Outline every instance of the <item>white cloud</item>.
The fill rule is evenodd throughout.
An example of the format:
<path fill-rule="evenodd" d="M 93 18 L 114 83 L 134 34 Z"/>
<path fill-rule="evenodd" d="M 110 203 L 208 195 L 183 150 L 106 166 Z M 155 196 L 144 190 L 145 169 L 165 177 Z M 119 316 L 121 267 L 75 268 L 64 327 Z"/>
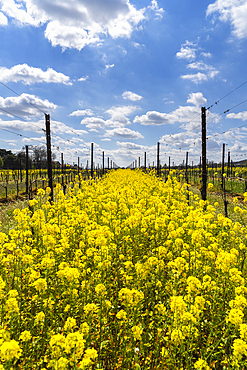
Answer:
<path fill-rule="evenodd" d="M 160 143 L 162 143 L 174 146 L 181 149 L 190 147 L 194 148 L 198 148 L 201 147 L 201 138 L 195 133 L 193 138 L 191 132 L 182 132 L 184 133 L 179 133 L 171 135 L 163 135 L 160 140 Z"/>
<path fill-rule="evenodd" d="M 190 80 L 197 84 L 203 81 L 205 81 L 209 79 L 212 79 L 220 72 L 213 67 L 213 66 L 205 64 L 204 62 L 200 61 L 198 62 L 194 62 L 187 65 L 187 68 L 200 70 L 201 71 L 205 71 L 205 73 L 202 73 L 198 72 L 197 74 L 193 74 L 185 75 L 181 76 L 181 78 Z"/>
<path fill-rule="evenodd" d="M 233 33 L 239 38 L 243 38 L 247 37 L 247 21 L 246 23 L 247 15 L 247 2 L 244 0 L 218 0 L 209 5 L 206 12 L 207 16 L 217 12 L 220 14 L 219 19 L 224 22 L 229 21 L 233 28 Z"/>
<path fill-rule="evenodd" d="M 112 130 L 107 130 L 105 134 L 104 133 L 104 137 L 118 137 L 124 139 L 130 139 L 134 140 L 136 139 L 140 139 L 145 138 L 137 131 L 131 130 L 127 128 L 123 128 L 119 127 L 121 128 L 116 128 Z"/>
<path fill-rule="evenodd" d="M 240 112 L 236 114 L 235 113 L 231 113 L 227 115 L 226 114 L 226 118 L 231 119 L 241 119 L 242 121 L 246 121 L 247 119 L 247 111 L 242 111 L 244 112 Z"/>
<path fill-rule="evenodd" d="M 23 132 L 24 131 L 30 131 L 42 134 L 44 133 L 45 125 L 45 120 L 41 119 L 37 121 L 32 120 L 28 121 L 16 120 L 5 120 L 5 121 L 0 119 L 0 126 L 1 128 L 5 128 L 10 130 Z M 62 135 L 61 134 L 71 135 L 76 134 L 78 135 L 87 134 L 87 131 L 83 130 L 77 130 L 73 128 L 68 126 L 61 122 L 51 120 L 51 129 L 52 141 L 54 145 L 54 140 L 58 140 L 56 138 L 56 134 Z M 65 143 L 68 138 L 67 136 L 65 139 L 61 138 L 60 139 L 64 141 Z M 74 138 L 73 141 L 78 140 L 78 138 Z"/>
<path fill-rule="evenodd" d="M 10 120 L 4 120 L 0 119 L 0 127 L 14 131 L 20 132 L 27 131 L 33 131 L 39 133 L 43 133 L 42 129 L 46 128 L 45 127 L 45 123 L 44 119 L 42 122 L 41 120 L 37 122 L 35 121 L 30 121 L 26 122 L 21 120 L 15 119 L 8 121 Z"/>
<path fill-rule="evenodd" d="M 127 150 L 142 150 L 147 147 L 144 147 L 146 146 L 141 145 L 131 142 L 121 142 L 117 141 L 117 145 L 122 147 L 123 148 Z"/>
<path fill-rule="evenodd" d="M 139 107 L 129 105 L 131 106 L 120 106 L 116 107 L 114 106 L 105 112 L 111 116 L 111 121 L 115 122 L 115 125 L 113 124 L 110 125 L 113 126 L 123 127 L 126 125 L 132 124 L 131 123 L 127 117 L 128 116 L 132 113 L 139 109 Z"/>
<path fill-rule="evenodd" d="M 89 133 L 85 130 L 78 130 L 64 124 L 64 123 L 56 121 L 53 121 L 51 118 L 51 130 L 52 134 L 57 134 L 55 133 L 63 134 L 67 134 L 71 135 L 75 134 L 79 135 L 83 135 Z M 74 137 L 73 142 L 75 139 Z M 77 138 L 76 138 L 77 140 L 79 139 Z"/>
<path fill-rule="evenodd" d="M 187 65 L 187 68 L 201 70 L 215 70 L 215 68 L 211 66 L 204 63 L 205 62 L 199 61 L 201 62 L 194 62 Z"/>
<path fill-rule="evenodd" d="M 155 14 L 155 15 L 157 19 L 159 18 L 163 18 L 163 13 L 166 11 L 162 8 L 159 8 L 158 4 L 156 0 L 152 0 L 151 3 L 152 4 L 147 7 L 156 13 Z"/>
<path fill-rule="evenodd" d="M 105 126 L 105 122 L 102 118 L 94 117 L 85 117 L 81 122 L 81 124 L 86 125 L 87 128 L 92 129 L 100 129 L 104 127 Z"/>
<path fill-rule="evenodd" d="M 169 113 L 162 113 L 154 111 L 149 111 L 144 115 L 135 117 L 133 123 L 139 123 L 142 125 L 148 125 L 157 126 L 167 124 L 173 124 L 176 122 L 187 122 L 194 118 L 200 111 L 199 109 L 200 105 L 204 105 L 208 101 L 204 98 L 202 93 L 198 92 L 199 93 L 194 93 L 190 94 L 188 100 L 187 98 L 187 103 L 192 103 L 194 106 L 181 106 L 173 112 Z"/>
<path fill-rule="evenodd" d="M 122 95 L 123 99 L 128 99 L 132 101 L 138 101 L 142 99 L 142 96 L 141 96 L 130 91 L 125 91 Z"/>
<path fill-rule="evenodd" d="M 104 129 L 109 127 L 113 127 L 115 128 L 119 127 L 124 127 L 131 124 L 130 120 L 126 117 L 138 109 L 140 108 L 136 106 L 124 106 L 114 107 L 114 106 L 104 112 L 109 115 L 110 115 L 110 119 L 105 120 L 101 117 L 87 117 L 82 120 L 81 123 L 82 124 L 86 125 L 87 128 L 94 129 Z"/>
<path fill-rule="evenodd" d="M 143 43 L 142 45 L 136 42 L 132 42 L 132 44 L 135 48 L 140 49 L 143 47 L 145 48 L 145 46 Z"/>
<path fill-rule="evenodd" d="M 206 74 L 199 72 L 196 74 L 192 74 L 182 75 L 181 78 L 184 79 L 190 80 L 195 83 L 197 84 L 203 81 L 207 81 L 208 80 L 208 76 Z"/>
<path fill-rule="evenodd" d="M 212 56 L 212 54 L 208 52 L 209 53 L 204 52 L 201 52 L 201 55 L 206 58 L 211 58 Z"/>
<path fill-rule="evenodd" d="M 24 93 L 17 97 L 8 97 L 6 98 L 0 97 L 0 108 L 4 109 L 9 112 L 15 115 L 20 116 L 26 117 L 31 116 L 38 116 L 42 113 L 40 110 L 47 113 L 52 110 L 56 109 L 57 106 L 47 100 L 42 100 L 34 95 L 26 94 Z M 4 113 L 0 111 L 0 114 L 4 114 Z"/>
<path fill-rule="evenodd" d="M 84 110 L 78 110 L 73 112 L 68 116 L 83 116 L 87 115 L 88 116 L 92 116 L 94 114 L 92 110 L 90 109 L 86 109 Z"/>
<path fill-rule="evenodd" d="M 187 103 L 191 103 L 195 105 L 197 107 L 204 105 L 207 103 L 207 99 L 205 98 L 201 92 L 197 92 L 199 93 L 193 93 L 189 94 L 189 98 L 187 99 Z"/>
<path fill-rule="evenodd" d="M 86 81 L 89 77 L 90 76 L 84 76 L 86 77 L 81 77 L 81 78 L 77 80 L 79 81 Z"/>
<path fill-rule="evenodd" d="M 106 70 L 107 70 L 114 67 L 114 64 L 110 64 L 112 65 L 105 65 Z"/>
<path fill-rule="evenodd" d="M 28 25 L 37 26 L 46 25 L 45 37 L 51 42 L 52 46 L 60 45 L 63 49 L 70 48 L 75 48 L 80 50 L 87 45 L 101 42 L 101 40 L 109 35 L 113 38 L 124 37 L 129 38 L 141 21 L 145 19 L 145 8 L 138 10 L 131 4 L 129 0 L 83 0 L 73 0 L 71 3 L 66 0 L 55 1 L 41 0 L 1 0 L 2 6 L 1 11 L 7 16 L 14 19 L 21 25 Z"/>
<path fill-rule="evenodd" d="M 187 40 L 185 44 L 182 45 L 180 51 L 176 53 L 176 57 L 180 59 L 194 60 L 196 57 L 197 45 Z"/>
<path fill-rule="evenodd" d="M 8 23 L 8 19 L 4 14 L 0 12 L 0 25 L 2 26 L 6 26 Z"/>
<path fill-rule="evenodd" d="M 62 83 L 68 85 L 72 85 L 69 77 L 61 73 L 57 72 L 51 68 L 48 68 L 45 72 L 39 68 L 30 67 L 26 63 L 21 65 L 15 65 L 9 69 L 4 67 L 0 67 L 0 81 L 5 82 L 10 82 L 8 81 L 15 82 L 22 81 L 26 85 L 30 85 L 32 84 L 45 82 L 48 83 Z"/>
<path fill-rule="evenodd" d="M 101 139 L 101 141 L 111 141 L 111 139 L 109 138 L 105 138 Z"/>

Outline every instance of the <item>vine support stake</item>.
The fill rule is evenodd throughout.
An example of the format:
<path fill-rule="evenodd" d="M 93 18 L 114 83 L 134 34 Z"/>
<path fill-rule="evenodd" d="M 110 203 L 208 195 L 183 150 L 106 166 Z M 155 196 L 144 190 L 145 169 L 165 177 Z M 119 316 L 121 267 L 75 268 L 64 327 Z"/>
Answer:
<path fill-rule="evenodd" d="M 52 164 L 51 147 L 51 143 L 50 124 L 50 116 L 49 114 L 45 114 L 46 126 L 46 135 L 47 153 L 47 162 L 48 170 L 49 186 L 51 190 L 50 196 L 50 200 L 53 201 L 53 188 L 52 169 Z"/>
<path fill-rule="evenodd" d="M 25 146 L 26 150 L 26 194 L 30 193 L 29 192 L 28 177 L 28 169 L 29 165 L 28 160 L 28 145 Z"/>
<path fill-rule="evenodd" d="M 206 158 L 206 108 L 204 107 L 201 108 L 202 124 L 202 186 L 201 190 L 202 200 L 206 200 L 207 196 L 206 192 L 207 186 L 207 177 Z"/>

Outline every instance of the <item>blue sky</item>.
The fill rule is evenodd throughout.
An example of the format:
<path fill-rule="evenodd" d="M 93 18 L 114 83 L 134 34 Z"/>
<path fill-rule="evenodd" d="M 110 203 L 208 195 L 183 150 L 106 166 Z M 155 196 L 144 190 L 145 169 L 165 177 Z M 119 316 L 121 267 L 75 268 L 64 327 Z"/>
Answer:
<path fill-rule="evenodd" d="M 215 1 L 177 0 L 170 1 L 158 0 L 52 0 L 0 0 L 0 129 L 0 147 L 17 152 L 25 145 L 41 145 L 46 142 L 43 130 L 45 126 L 44 112 L 51 115 L 52 149 L 59 161 L 62 152 L 67 163 L 77 162 L 78 156 L 83 167 L 90 158 L 91 141 L 95 146 L 95 163 L 101 163 L 102 152 L 120 166 L 127 166 L 135 160 L 147 153 L 147 163 L 156 163 L 156 146 L 160 141 L 161 164 L 167 163 L 169 155 L 174 163 L 181 164 L 188 150 L 190 162 L 198 163 L 201 153 L 201 106 L 212 107 L 207 112 L 207 156 L 209 160 L 220 161 L 222 144 L 226 144 L 234 161 L 247 158 L 247 102 L 238 105 L 247 99 L 247 75 L 246 71 L 247 49 L 247 0 L 219 0 Z"/>

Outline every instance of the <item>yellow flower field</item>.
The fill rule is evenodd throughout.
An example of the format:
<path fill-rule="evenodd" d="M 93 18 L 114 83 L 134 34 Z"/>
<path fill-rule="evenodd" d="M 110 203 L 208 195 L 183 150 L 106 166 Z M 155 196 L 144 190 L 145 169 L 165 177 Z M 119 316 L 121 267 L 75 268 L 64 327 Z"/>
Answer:
<path fill-rule="evenodd" d="M 31 209 L 15 210 L 15 216 L 19 225 L 7 235 L 0 233 L 1 248 L 0 277 L 1 320 L 0 325 L 0 369 L 99 369 L 103 370 L 128 369 L 134 370 L 159 369 L 247 369 L 247 322 L 246 251 L 246 228 L 216 213 L 214 208 L 190 193 L 189 205 L 187 198 L 187 188 L 171 176 L 166 183 L 158 179 L 153 171 L 146 175 L 140 170 L 118 170 L 109 172 L 101 181 L 78 182 L 67 196 L 57 185 L 53 204 L 46 200 L 47 196 L 43 190 L 39 190 L 37 199 L 31 201 Z"/>

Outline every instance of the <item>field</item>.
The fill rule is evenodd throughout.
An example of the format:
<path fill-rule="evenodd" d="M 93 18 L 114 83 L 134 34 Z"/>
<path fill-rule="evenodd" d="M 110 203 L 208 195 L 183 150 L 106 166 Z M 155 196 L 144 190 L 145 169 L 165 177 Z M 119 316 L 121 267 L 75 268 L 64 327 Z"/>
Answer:
<path fill-rule="evenodd" d="M 0 358 L 3 369 L 99 369 L 104 370 L 127 369 L 140 370 L 179 369 L 245 369 L 247 365 L 247 324 L 246 249 L 245 202 L 240 203 L 234 198 L 235 222 L 217 212 L 217 207 L 203 201 L 172 174 L 165 181 L 156 177 L 155 172 L 144 173 L 140 170 L 118 170 L 109 172 L 102 180 L 76 181 L 65 195 L 60 185 L 56 186 L 54 204 L 49 203 L 49 191 L 39 190 L 36 199 L 30 201 L 29 207 L 14 210 L 17 225 L 8 232 L 0 233 L 1 249 L 0 270 L 1 324 L 0 337 Z"/>

